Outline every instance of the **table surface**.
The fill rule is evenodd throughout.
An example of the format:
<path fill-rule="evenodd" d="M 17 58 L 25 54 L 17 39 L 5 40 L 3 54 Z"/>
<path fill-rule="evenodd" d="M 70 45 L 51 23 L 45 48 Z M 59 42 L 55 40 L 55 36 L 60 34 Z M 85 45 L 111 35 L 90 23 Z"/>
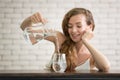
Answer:
<path fill-rule="evenodd" d="M 60 79 L 65 80 L 72 80 L 75 79 L 73 80 L 85 79 L 83 80 L 92 79 L 90 80 L 94 79 L 92 80 L 96 79 L 95 80 L 99 79 L 100 80 L 101 78 L 105 80 L 109 79 L 110 80 L 116 80 L 116 79 L 120 80 L 120 70 L 111 70 L 108 72 L 102 72 L 94 70 L 82 70 L 70 72 L 57 73 L 52 71 L 46 70 L 0 70 L 0 80 L 5 78 L 9 79 L 13 78 L 12 79 L 20 78 L 25 79 L 37 79 L 41 80 L 39 79 L 43 80 L 47 79 L 50 80 L 50 79 L 54 80 L 58 79 L 57 80 L 59 79 L 62 80 Z"/>

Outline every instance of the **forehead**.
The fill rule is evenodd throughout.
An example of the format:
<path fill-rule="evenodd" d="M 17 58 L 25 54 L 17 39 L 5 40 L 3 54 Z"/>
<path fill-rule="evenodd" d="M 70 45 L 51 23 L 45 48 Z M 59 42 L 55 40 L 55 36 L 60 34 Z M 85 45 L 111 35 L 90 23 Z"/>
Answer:
<path fill-rule="evenodd" d="M 75 15 L 70 18 L 69 23 L 72 24 L 80 22 L 81 23 L 86 21 L 86 19 L 85 15 L 81 14 L 77 14 L 79 15 Z"/>

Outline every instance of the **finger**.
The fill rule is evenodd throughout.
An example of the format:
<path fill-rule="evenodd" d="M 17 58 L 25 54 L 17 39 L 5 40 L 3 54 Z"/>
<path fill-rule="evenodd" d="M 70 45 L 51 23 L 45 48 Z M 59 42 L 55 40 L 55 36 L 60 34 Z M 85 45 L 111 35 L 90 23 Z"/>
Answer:
<path fill-rule="evenodd" d="M 93 36 L 93 32 L 89 30 L 89 31 L 86 32 L 86 34 L 88 37 L 88 39 L 91 39 Z"/>
<path fill-rule="evenodd" d="M 39 17 L 39 13 L 37 11 L 37 13 L 33 15 L 35 20 L 36 20 L 36 23 L 41 22 L 41 17 Z"/>
<path fill-rule="evenodd" d="M 34 16 L 29 17 L 31 18 L 32 23 L 36 23 L 37 22 Z"/>
<path fill-rule="evenodd" d="M 42 22 L 42 17 L 40 13 L 38 11 L 35 16 L 38 22 Z"/>
<path fill-rule="evenodd" d="M 47 20 L 43 18 L 42 21 L 43 24 L 46 24 L 48 21 Z"/>
<path fill-rule="evenodd" d="M 39 21 L 42 22 L 43 17 L 42 16 L 39 11 L 37 14 L 37 16 Z"/>
<path fill-rule="evenodd" d="M 39 18 L 40 18 L 39 15 L 38 11 L 37 13 L 33 14 L 31 17 L 32 22 L 35 23 L 41 22 Z"/>
<path fill-rule="evenodd" d="M 82 33 L 82 37 L 86 32 L 86 30 L 85 29 Z"/>
<path fill-rule="evenodd" d="M 47 23 L 48 22 L 47 19 L 43 18 L 41 14 L 38 12 L 36 15 L 37 20 L 43 24 Z"/>

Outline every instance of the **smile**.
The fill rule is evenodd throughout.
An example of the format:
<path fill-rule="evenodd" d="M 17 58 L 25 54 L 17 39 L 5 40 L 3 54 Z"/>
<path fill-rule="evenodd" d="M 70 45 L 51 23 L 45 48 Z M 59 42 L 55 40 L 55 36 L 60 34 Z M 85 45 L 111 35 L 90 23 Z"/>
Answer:
<path fill-rule="evenodd" d="M 72 35 L 72 38 L 75 39 L 79 37 L 81 35 L 77 34 L 76 35 Z"/>

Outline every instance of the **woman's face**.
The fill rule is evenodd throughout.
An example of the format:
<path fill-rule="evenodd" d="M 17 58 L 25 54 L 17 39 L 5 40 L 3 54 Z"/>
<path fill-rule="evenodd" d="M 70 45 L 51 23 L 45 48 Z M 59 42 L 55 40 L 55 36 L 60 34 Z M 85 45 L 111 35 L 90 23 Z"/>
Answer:
<path fill-rule="evenodd" d="M 82 40 L 81 39 L 83 32 L 89 28 L 91 27 L 87 25 L 86 22 L 86 17 L 82 14 L 77 14 L 79 15 L 72 16 L 69 21 L 68 24 L 68 32 L 70 36 L 70 37 L 74 42 L 78 42 Z"/>

